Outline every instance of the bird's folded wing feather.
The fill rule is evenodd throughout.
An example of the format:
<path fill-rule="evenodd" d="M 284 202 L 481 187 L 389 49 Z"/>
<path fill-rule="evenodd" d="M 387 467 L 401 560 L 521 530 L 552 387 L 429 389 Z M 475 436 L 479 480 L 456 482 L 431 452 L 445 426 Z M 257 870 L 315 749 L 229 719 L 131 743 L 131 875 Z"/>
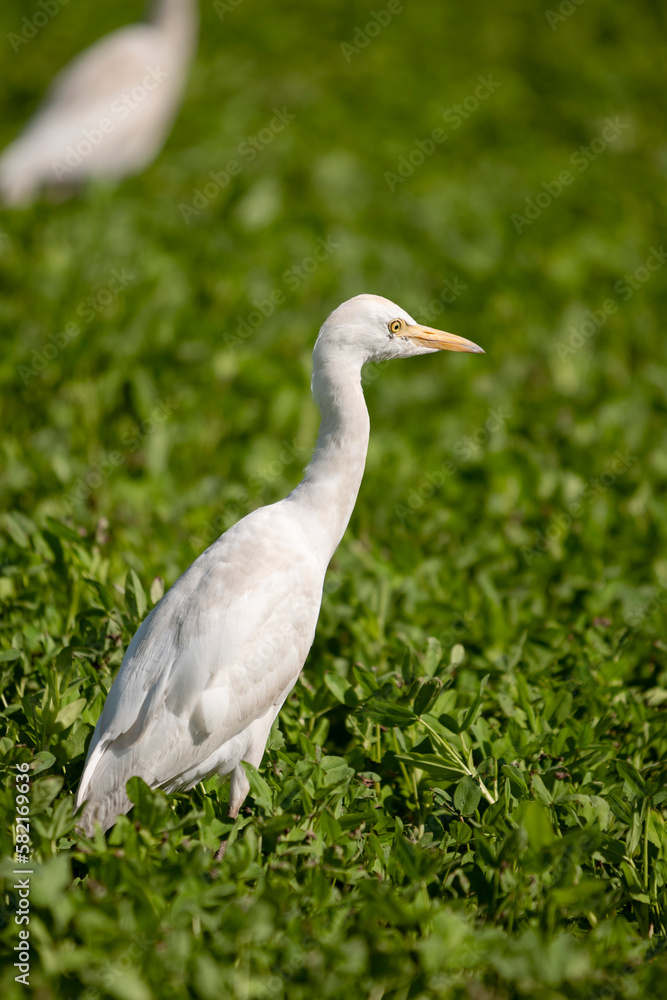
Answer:
<path fill-rule="evenodd" d="M 111 751 L 115 760 L 127 758 L 121 770 L 140 775 L 151 784 L 178 788 L 178 775 L 186 773 L 282 700 L 296 681 L 312 641 L 319 608 L 323 575 L 304 551 L 297 531 L 262 531 L 262 511 L 257 511 L 207 550 L 175 584 L 145 620 L 129 646 L 91 741 L 78 801 L 82 800 L 105 751 Z"/>

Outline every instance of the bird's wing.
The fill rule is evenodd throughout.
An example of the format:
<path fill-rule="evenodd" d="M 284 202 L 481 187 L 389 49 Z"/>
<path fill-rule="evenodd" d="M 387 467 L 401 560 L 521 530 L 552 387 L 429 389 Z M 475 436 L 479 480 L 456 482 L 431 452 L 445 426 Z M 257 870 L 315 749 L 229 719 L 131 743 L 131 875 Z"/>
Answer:
<path fill-rule="evenodd" d="M 203 776 L 196 771 L 221 747 L 282 701 L 297 679 L 312 641 L 320 603 L 324 569 L 314 562 L 298 525 L 281 515 L 280 504 L 254 512 L 229 531 L 195 561 L 143 623 L 130 644 L 95 731 L 78 794 L 79 803 L 88 797 L 91 786 L 97 798 L 105 786 L 108 794 L 136 773 L 150 784 L 170 789 L 193 784 Z"/>

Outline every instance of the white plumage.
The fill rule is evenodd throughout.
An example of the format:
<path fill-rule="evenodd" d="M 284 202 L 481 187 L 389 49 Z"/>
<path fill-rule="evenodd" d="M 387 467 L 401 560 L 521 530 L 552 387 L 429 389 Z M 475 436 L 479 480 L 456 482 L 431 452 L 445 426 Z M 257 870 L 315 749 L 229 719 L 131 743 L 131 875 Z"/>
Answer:
<path fill-rule="evenodd" d="M 189 64 L 195 48 L 198 23 L 196 0 L 157 0 L 150 22 L 125 27 L 106 36 L 79 55 L 58 74 L 40 107 L 22 132 L 0 157 L 0 193 L 5 204 L 17 206 L 32 202 L 42 187 L 73 188 L 92 178 L 120 178 L 140 171 L 157 156 L 167 137 L 181 101 Z"/>
<path fill-rule="evenodd" d="M 360 295 L 339 306 L 322 326 L 313 354 L 313 393 L 323 415 L 316 450 L 300 484 L 284 500 L 249 514 L 213 543 L 175 583 L 142 624 L 130 644 L 93 735 L 77 796 L 77 806 L 86 803 L 80 824 L 90 834 L 97 820 L 104 830 L 131 807 L 124 784 L 136 774 L 153 787 L 168 791 L 185 790 L 213 774 L 231 775 L 229 815 L 236 816 L 249 788 L 241 760 L 259 766 L 271 726 L 298 677 L 314 637 L 327 566 L 349 522 L 363 474 L 369 435 L 369 420 L 361 385 L 361 368 L 365 362 L 412 356 L 443 349 L 481 353 L 481 348 L 462 338 L 421 326 L 399 307 L 378 295 Z"/>

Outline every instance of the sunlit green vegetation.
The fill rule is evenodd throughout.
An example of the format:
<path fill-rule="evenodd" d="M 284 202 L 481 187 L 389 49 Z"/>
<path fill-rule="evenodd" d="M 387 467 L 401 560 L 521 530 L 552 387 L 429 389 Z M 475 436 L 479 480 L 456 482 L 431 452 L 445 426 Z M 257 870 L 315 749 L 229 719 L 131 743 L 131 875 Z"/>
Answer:
<path fill-rule="evenodd" d="M 413 0 L 390 17 L 361 3 L 202 2 L 202 38 L 182 111 L 163 154 L 145 174 L 115 187 L 95 186 L 69 201 L 0 214 L 2 464 L 1 632 L 3 935 L 10 955 L 18 939 L 13 868 L 16 763 L 31 764 L 30 992 L 45 999 L 348 1000 L 605 1000 L 664 995 L 666 918 L 667 584 L 666 276 L 665 10 L 648 1 L 549 5 Z M 168 798 L 133 782 L 134 811 L 103 838 L 77 839 L 72 805 L 88 742 L 125 648 L 144 613 L 207 544 L 246 512 L 284 496 L 298 480 L 316 437 L 318 416 L 309 394 L 310 353 L 319 324 L 337 303 L 363 290 L 388 295 L 422 321 L 472 338 L 488 353 L 426 357 L 365 372 L 372 430 L 366 475 L 350 527 L 331 566 L 315 646 L 282 714 L 238 824 L 226 820 L 227 787 L 214 782 Z M 67 3 L 18 51 L 3 40 L 0 142 L 10 142 L 61 65 L 101 34 L 141 16 L 139 0 L 103 5 Z M 3 39 L 40 9 L 34 0 L 8 0 L 0 14 Z M 23 997 L 11 958 L 1 976 L 3 997 Z M 231 835 L 223 863 L 212 860 L 219 837 Z M 226 166 L 237 158 L 244 169 L 225 180 Z"/>

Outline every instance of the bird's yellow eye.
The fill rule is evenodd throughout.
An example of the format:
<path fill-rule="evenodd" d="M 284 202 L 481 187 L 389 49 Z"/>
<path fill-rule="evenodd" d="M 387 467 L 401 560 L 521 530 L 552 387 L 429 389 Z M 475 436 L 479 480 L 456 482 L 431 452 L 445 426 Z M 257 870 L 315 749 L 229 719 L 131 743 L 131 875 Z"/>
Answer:
<path fill-rule="evenodd" d="M 391 321 L 388 325 L 389 329 L 391 333 L 398 333 L 403 327 L 403 320 L 398 319 Z"/>

